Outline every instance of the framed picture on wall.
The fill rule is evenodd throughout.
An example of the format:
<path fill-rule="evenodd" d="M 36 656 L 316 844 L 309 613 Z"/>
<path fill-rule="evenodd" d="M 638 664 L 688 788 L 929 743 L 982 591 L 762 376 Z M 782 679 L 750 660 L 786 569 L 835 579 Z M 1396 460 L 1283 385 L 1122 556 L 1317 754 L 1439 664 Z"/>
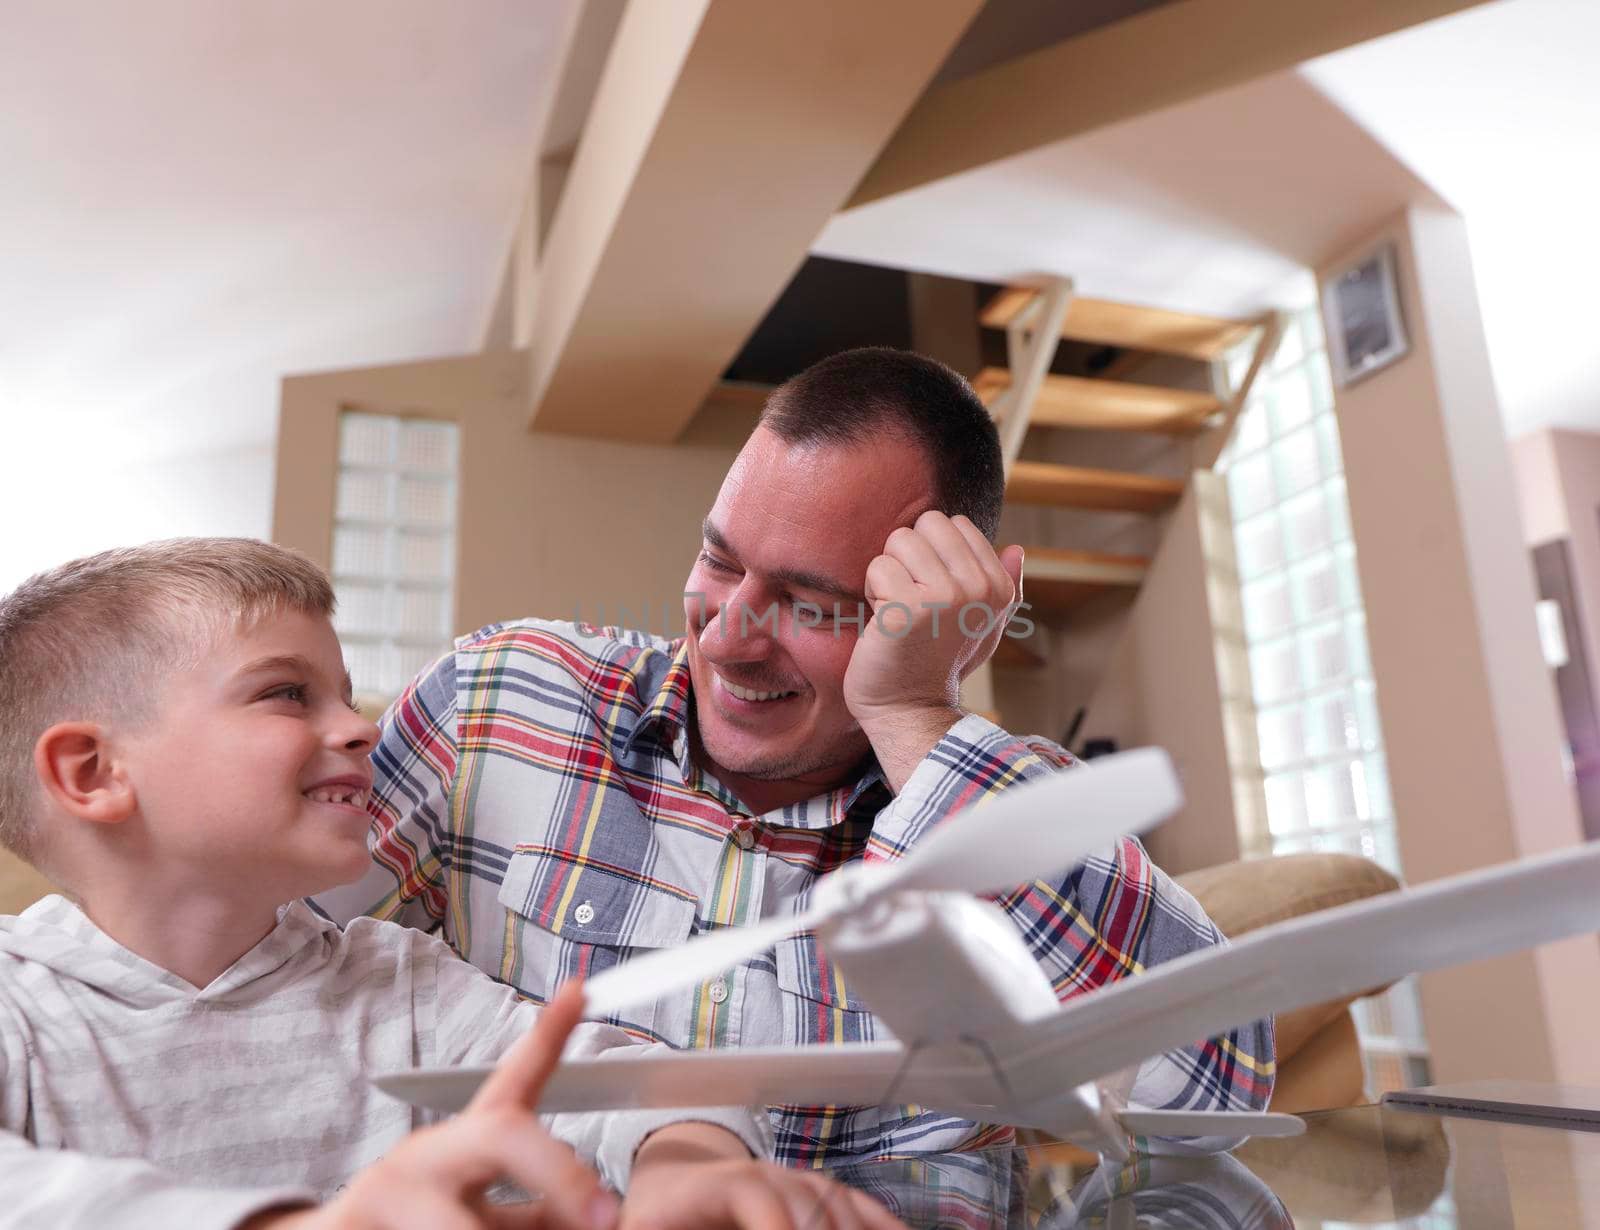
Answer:
<path fill-rule="evenodd" d="M 1321 285 L 1321 301 L 1335 379 L 1340 388 L 1364 378 L 1404 356 L 1410 350 L 1400 307 L 1395 246 L 1388 241 L 1332 272 Z"/>

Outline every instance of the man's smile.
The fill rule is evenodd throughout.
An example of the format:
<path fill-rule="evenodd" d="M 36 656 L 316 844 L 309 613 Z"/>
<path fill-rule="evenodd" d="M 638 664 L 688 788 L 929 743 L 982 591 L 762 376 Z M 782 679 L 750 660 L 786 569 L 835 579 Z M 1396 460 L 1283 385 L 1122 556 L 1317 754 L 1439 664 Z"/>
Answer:
<path fill-rule="evenodd" d="M 742 700 L 752 702 L 766 702 L 788 698 L 799 694 L 794 690 L 786 690 L 766 691 L 744 688 L 718 675 L 720 681 L 732 695 Z"/>
<path fill-rule="evenodd" d="M 754 688 L 737 684 L 713 669 L 718 706 L 731 716 L 741 716 L 770 713 L 785 710 L 789 707 L 786 702 L 802 697 L 803 689 Z"/>

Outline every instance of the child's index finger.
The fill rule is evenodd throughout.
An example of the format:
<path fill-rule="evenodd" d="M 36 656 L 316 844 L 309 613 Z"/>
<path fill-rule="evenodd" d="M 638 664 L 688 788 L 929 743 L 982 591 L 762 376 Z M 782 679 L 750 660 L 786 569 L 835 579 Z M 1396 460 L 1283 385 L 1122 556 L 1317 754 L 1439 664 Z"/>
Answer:
<path fill-rule="evenodd" d="M 495 1070 L 479 1089 L 467 1110 L 489 1107 L 517 1106 L 535 1109 L 544 1085 L 558 1065 L 565 1042 L 583 1016 L 584 1004 L 581 977 L 565 982 L 548 1003 L 540 1009 L 537 1021 L 503 1056 Z"/>

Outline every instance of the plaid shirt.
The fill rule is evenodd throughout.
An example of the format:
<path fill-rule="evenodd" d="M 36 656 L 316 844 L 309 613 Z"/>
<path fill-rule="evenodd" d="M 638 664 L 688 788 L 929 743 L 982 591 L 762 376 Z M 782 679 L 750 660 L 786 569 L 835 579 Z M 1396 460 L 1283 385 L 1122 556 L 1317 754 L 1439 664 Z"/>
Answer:
<path fill-rule="evenodd" d="M 1045 740 L 1016 738 L 976 715 L 957 721 L 894 797 L 874 764 L 850 785 L 756 816 L 689 755 L 692 693 L 684 643 L 573 624 L 528 620 L 489 627 L 464 639 L 399 698 L 384 719 L 372 799 L 374 868 L 360 883 L 319 897 L 318 907 L 340 921 L 365 913 L 438 932 L 470 962 L 540 1002 L 569 976 L 599 972 L 639 950 L 678 945 L 700 932 L 794 912 L 820 877 L 853 859 L 896 859 L 939 822 L 984 794 L 1071 764 L 1070 755 Z M 1000 901 L 1063 999 L 1222 940 L 1195 901 L 1150 863 L 1138 842 L 1127 838 L 1057 881 L 1035 881 Z M 611 1018 L 633 1034 L 679 1047 L 793 1045 L 863 1041 L 888 1035 L 807 934 L 720 978 Z M 1002 1143 L 1010 1132 L 903 1107 L 773 1107 L 779 1160 L 815 1167 L 889 1154 L 944 1152 Z M 1270 1092 L 1273 1070 L 1271 1024 L 1266 1022 L 1145 1062 L 1133 1095 L 1145 1105 L 1176 1108 L 1259 1109 Z"/>

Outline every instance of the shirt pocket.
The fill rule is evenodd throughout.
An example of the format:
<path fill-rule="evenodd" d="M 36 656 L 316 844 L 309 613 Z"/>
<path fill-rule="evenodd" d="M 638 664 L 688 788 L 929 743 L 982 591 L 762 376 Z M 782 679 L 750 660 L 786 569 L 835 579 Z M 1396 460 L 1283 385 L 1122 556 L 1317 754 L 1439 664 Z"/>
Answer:
<path fill-rule="evenodd" d="M 592 976 L 627 960 L 632 953 L 685 944 L 693 930 L 698 899 L 678 886 L 587 861 L 574 854 L 537 847 L 516 847 L 497 895 L 509 913 L 502 978 L 529 994 L 546 1001 L 561 983 L 578 974 Z M 659 1038 L 658 1023 L 670 1015 L 671 1001 L 632 1004 L 606 1020 L 633 1032 Z"/>
<path fill-rule="evenodd" d="M 781 994 L 785 1043 L 803 1045 L 870 1041 L 891 1036 L 844 981 L 836 965 L 823 956 L 815 937 L 803 934 L 780 941 L 776 947 L 776 977 Z"/>

